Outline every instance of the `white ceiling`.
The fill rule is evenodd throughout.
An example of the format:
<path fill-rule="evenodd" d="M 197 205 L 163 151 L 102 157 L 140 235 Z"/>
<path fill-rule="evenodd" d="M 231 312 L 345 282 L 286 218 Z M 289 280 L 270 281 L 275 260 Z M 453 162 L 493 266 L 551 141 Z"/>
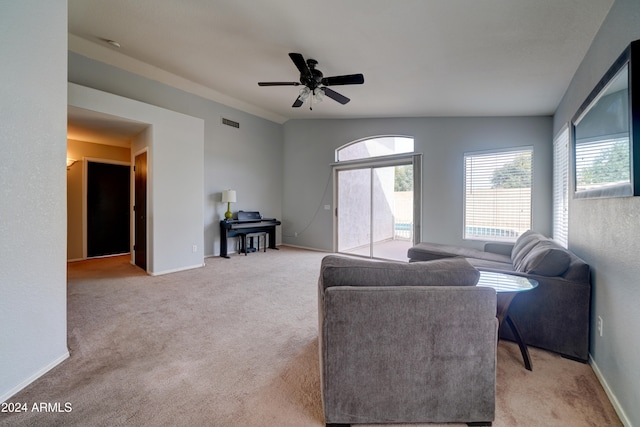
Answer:
<path fill-rule="evenodd" d="M 69 0 L 70 50 L 153 78 L 280 123 L 289 119 L 320 118 L 549 115 L 553 113 L 614 0 L 253 0 Z M 257 81 L 298 81 L 299 73 L 288 56 L 288 52 L 297 52 L 319 61 L 318 68 L 327 76 L 364 73 L 364 85 L 331 87 L 352 100 L 344 106 L 327 98 L 310 112 L 307 104 L 298 109 L 290 107 L 298 94 L 298 87 L 258 87 Z M 119 49 L 104 43 L 107 38 L 121 43 Z"/>

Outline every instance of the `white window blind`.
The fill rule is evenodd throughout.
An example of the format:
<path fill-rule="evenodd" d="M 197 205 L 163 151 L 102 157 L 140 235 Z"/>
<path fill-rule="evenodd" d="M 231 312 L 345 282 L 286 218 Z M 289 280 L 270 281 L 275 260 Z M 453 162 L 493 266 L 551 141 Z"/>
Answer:
<path fill-rule="evenodd" d="M 566 248 L 568 247 L 568 231 L 569 173 L 568 169 L 569 151 L 569 130 L 567 125 L 558 135 L 554 140 L 554 156 L 553 179 L 553 239 Z"/>
<path fill-rule="evenodd" d="M 472 153 L 465 153 L 464 158 L 465 177 L 464 230 L 464 238 L 496 241 L 515 241 L 518 236 L 531 228 L 532 150 L 531 146 L 507 151 Z"/>

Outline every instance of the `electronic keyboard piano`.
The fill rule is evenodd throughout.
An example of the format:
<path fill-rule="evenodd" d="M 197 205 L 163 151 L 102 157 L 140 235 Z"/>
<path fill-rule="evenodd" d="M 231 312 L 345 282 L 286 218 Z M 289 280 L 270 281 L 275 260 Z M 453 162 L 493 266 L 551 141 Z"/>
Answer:
<path fill-rule="evenodd" d="M 276 243 L 276 226 L 281 225 L 281 222 L 274 218 L 262 218 L 259 212 L 254 211 L 250 212 L 239 211 L 237 215 L 237 219 L 227 219 L 220 221 L 220 233 L 221 237 L 220 252 L 220 257 L 229 258 L 228 253 L 228 238 L 237 236 L 242 233 L 248 234 L 258 232 L 266 232 L 268 236 L 268 248 L 277 250 Z"/>

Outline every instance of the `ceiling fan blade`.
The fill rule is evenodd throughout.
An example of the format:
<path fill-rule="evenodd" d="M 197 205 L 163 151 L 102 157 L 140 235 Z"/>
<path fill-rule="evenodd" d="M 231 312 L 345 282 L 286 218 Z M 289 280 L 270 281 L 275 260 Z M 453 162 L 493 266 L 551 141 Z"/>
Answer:
<path fill-rule="evenodd" d="M 302 54 L 298 53 L 289 53 L 289 55 L 291 59 L 294 63 L 301 74 L 306 76 L 311 75 L 311 72 Z"/>
<path fill-rule="evenodd" d="M 298 86 L 301 84 L 298 82 L 258 82 L 259 87 L 260 86 Z"/>
<path fill-rule="evenodd" d="M 292 106 L 292 107 L 296 108 L 301 106 L 303 105 L 303 101 L 302 101 L 299 96 L 294 102 Z"/>
<path fill-rule="evenodd" d="M 322 79 L 322 84 L 326 86 L 345 85 L 360 84 L 364 84 L 364 79 L 363 74 L 350 74 L 352 75 L 347 75 L 328 77 Z"/>
<path fill-rule="evenodd" d="M 322 89 L 326 96 L 344 105 L 350 101 L 350 99 L 339 93 L 329 88 L 325 87 L 322 88 Z"/>

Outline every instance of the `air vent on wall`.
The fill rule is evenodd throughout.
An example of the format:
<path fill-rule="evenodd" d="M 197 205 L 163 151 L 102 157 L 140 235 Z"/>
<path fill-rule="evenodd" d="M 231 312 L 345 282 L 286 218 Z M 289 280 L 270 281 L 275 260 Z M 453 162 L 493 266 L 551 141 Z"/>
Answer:
<path fill-rule="evenodd" d="M 222 118 L 222 122 L 225 126 L 226 125 L 236 128 L 239 128 L 239 123 L 231 120 L 230 119 Z"/>

